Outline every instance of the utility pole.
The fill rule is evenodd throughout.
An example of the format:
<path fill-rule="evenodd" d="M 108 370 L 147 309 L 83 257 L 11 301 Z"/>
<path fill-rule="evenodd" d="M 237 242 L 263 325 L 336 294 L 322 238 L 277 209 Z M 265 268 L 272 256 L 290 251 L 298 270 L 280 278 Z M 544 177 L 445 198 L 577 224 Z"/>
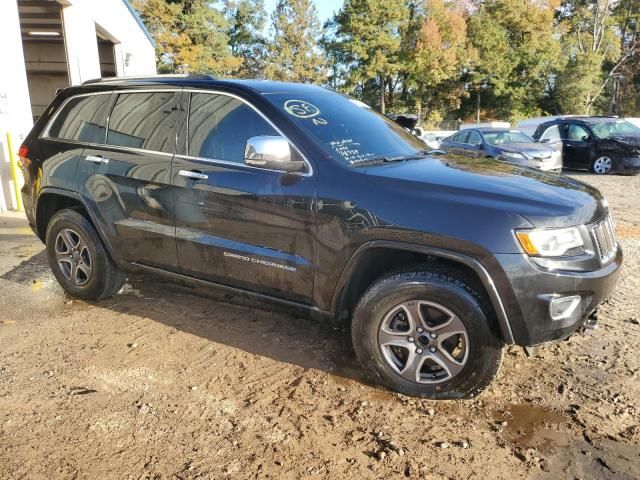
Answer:
<path fill-rule="evenodd" d="M 480 123 L 480 114 L 481 96 L 481 92 L 480 88 L 478 88 L 477 95 L 477 106 L 476 119 L 476 123 Z"/>

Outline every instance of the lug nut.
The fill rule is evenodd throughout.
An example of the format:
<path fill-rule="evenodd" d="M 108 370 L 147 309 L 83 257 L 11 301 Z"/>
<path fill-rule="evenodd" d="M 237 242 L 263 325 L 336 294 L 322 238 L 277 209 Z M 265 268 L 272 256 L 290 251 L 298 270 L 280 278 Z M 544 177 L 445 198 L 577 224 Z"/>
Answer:
<path fill-rule="evenodd" d="M 434 339 L 437 338 L 437 334 L 435 333 L 431 333 L 430 336 L 430 338 Z"/>
<path fill-rule="evenodd" d="M 411 344 L 412 343 L 414 342 L 414 338 L 413 337 L 409 337 L 408 340 Z"/>
<path fill-rule="evenodd" d="M 424 351 L 420 348 L 419 347 L 416 351 L 417 354 L 422 354 L 423 352 Z"/>
<path fill-rule="evenodd" d="M 436 352 L 436 348 L 434 347 L 430 347 L 429 349 L 431 353 L 435 353 Z"/>
<path fill-rule="evenodd" d="M 418 333 L 422 333 L 423 332 L 423 328 L 419 327 L 418 326 L 417 331 Z"/>

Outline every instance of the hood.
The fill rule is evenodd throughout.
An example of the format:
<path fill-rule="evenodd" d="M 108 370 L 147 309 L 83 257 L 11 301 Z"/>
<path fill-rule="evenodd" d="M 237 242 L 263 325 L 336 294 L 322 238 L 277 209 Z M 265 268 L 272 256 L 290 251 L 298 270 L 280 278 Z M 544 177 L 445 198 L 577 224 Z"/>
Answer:
<path fill-rule="evenodd" d="M 632 154 L 640 155 L 640 136 L 612 136 L 601 140 L 600 139 L 601 143 L 612 145 L 615 145 Z"/>
<path fill-rule="evenodd" d="M 521 153 L 534 158 L 550 158 L 554 152 L 554 149 L 547 145 L 530 142 L 521 142 L 516 143 L 506 143 L 495 146 L 505 152 L 512 152 Z"/>
<path fill-rule="evenodd" d="M 471 207 L 479 207 L 521 216 L 537 227 L 563 227 L 590 223 L 604 216 L 607 211 L 606 203 L 598 190 L 580 181 L 567 177 L 489 159 L 484 160 L 454 155 L 437 155 L 422 159 L 378 165 L 366 169 L 365 173 L 373 183 L 406 195 L 414 195 L 420 204 L 429 205 L 429 200 L 467 204 Z"/>

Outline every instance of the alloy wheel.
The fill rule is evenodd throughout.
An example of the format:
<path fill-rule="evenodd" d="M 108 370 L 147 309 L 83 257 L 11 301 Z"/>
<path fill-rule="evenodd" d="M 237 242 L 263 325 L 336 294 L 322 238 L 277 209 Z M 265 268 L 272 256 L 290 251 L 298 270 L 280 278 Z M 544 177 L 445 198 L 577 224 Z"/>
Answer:
<path fill-rule="evenodd" d="M 385 316 L 379 327 L 378 334 L 378 343 L 384 358 L 390 367 L 403 378 L 417 383 L 432 384 L 450 380 L 463 370 L 469 354 L 469 337 L 466 328 L 460 318 L 444 306 L 434 302 L 419 300 L 405 302 L 394 307 Z"/>
<path fill-rule="evenodd" d="M 91 279 L 93 263 L 90 252 L 86 242 L 82 236 L 74 230 L 66 228 L 58 233 L 55 242 L 55 253 L 58 266 L 61 272 L 66 279 L 77 286 L 83 286 Z"/>
<path fill-rule="evenodd" d="M 596 174 L 602 175 L 607 174 L 612 170 L 613 162 L 611 158 L 607 156 L 601 156 L 595 160 L 593 165 L 593 169 Z"/>

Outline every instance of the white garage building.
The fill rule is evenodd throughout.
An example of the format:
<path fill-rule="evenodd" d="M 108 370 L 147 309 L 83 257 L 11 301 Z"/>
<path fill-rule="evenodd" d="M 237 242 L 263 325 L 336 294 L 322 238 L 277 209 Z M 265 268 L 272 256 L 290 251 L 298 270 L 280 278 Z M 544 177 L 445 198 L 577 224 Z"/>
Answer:
<path fill-rule="evenodd" d="M 7 133 L 11 133 L 13 150 L 17 150 L 21 141 L 52 99 L 57 89 L 99 77 L 149 75 L 156 74 L 154 41 L 128 0 L 0 0 L 0 211 L 18 208 L 7 144 Z"/>

